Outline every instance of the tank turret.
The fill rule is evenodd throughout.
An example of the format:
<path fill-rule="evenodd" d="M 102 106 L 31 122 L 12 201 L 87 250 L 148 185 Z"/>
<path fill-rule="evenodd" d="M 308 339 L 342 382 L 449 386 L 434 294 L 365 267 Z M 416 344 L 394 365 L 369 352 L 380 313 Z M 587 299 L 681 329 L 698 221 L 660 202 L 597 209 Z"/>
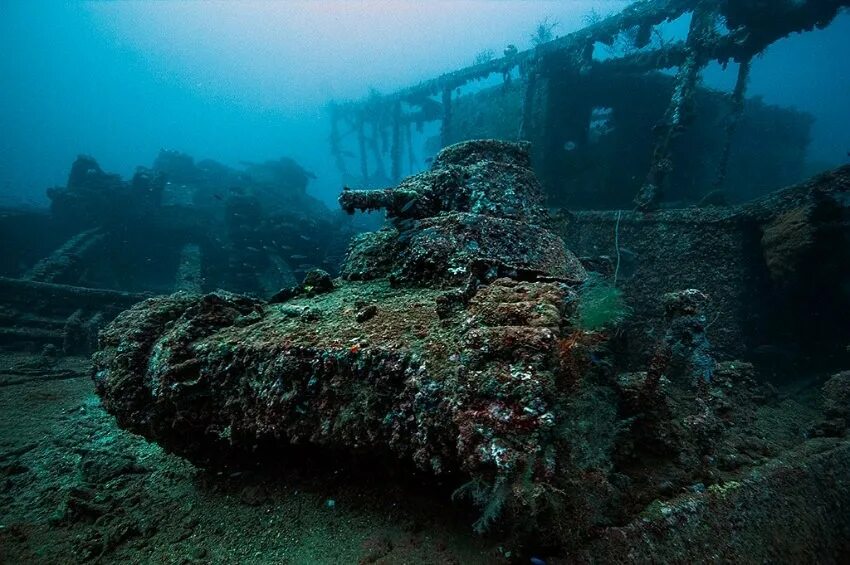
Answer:
<path fill-rule="evenodd" d="M 542 190 L 536 177 L 531 169 L 527 142 L 514 143 L 494 140 L 480 140 L 456 144 L 441 151 L 433 163 L 431 169 L 405 179 L 395 188 L 357 191 L 346 189 L 339 199 L 342 208 L 352 214 L 355 210 L 368 211 L 385 209 L 389 218 L 406 219 L 420 219 L 450 212 L 466 212 L 497 218 L 512 219 L 537 224 L 543 222 L 546 216 L 542 205 Z"/>
<path fill-rule="evenodd" d="M 547 278 L 578 282 L 585 278 L 584 270 L 578 261 L 565 247 L 562 240 L 547 228 L 547 213 L 542 204 L 542 190 L 530 165 L 528 143 L 481 140 L 460 143 L 446 148 L 439 153 L 430 170 L 405 179 L 398 187 L 378 190 L 344 190 L 339 200 L 343 209 L 351 213 L 357 210 L 385 210 L 392 223 L 386 229 L 356 237 L 343 268 L 343 275 L 351 281 L 387 277 L 394 280 L 423 284 L 456 284 L 464 281 L 473 271 L 530 278 Z"/>

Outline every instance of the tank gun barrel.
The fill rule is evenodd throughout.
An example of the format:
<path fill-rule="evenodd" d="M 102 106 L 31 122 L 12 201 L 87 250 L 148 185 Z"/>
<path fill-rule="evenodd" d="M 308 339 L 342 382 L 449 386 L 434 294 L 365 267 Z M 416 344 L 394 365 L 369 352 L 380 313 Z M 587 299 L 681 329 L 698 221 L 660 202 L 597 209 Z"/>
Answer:
<path fill-rule="evenodd" d="M 394 188 L 359 190 L 353 190 L 346 187 L 340 196 L 338 200 L 343 210 L 352 215 L 356 211 L 371 211 L 385 209 L 389 217 L 414 217 L 416 213 L 416 204 L 422 196 L 418 191 L 408 189 Z"/>

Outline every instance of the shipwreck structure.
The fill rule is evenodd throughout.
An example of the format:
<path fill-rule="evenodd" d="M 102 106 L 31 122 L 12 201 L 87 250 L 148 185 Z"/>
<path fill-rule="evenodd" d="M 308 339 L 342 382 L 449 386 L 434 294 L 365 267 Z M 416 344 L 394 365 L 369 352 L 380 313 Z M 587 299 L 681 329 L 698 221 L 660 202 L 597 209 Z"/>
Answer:
<path fill-rule="evenodd" d="M 287 157 L 263 163 L 246 163 L 238 170 L 210 160 L 196 161 L 187 154 L 163 150 L 150 167 L 140 167 L 129 181 L 104 171 L 92 157 L 80 156 L 73 163 L 65 186 L 49 188 L 50 210 L 3 210 L 0 214 L 0 236 L 4 243 L 0 256 L 0 346 L 36 350 L 45 345 L 57 346 L 68 353 L 92 352 L 98 330 L 121 310 L 148 296 L 182 290 L 200 292 L 221 288 L 267 297 L 299 280 L 308 270 L 319 267 L 335 272 L 355 227 L 342 213 L 332 212 L 305 190 L 312 174 Z"/>
<path fill-rule="evenodd" d="M 695 288 L 648 291 L 643 298 L 658 307 L 654 332 L 623 326 L 618 289 L 599 281 L 606 264 L 601 257 L 576 258 L 556 232 L 564 228 L 541 208 L 542 191 L 531 169 L 527 143 L 469 141 L 443 149 L 429 171 L 410 177 L 392 189 L 343 192 L 339 201 L 346 211 L 386 209 L 392 222 L 380 231 L 360 235 L 352 242 L 339 280 L 317 270 L 268 302 L 223 292 L 152 297 L 121 314 L 101 334 L 93 371 L 97 391 L 119 424 L 203 465 L 244 460 L 245 453 L 291 454 L 293 447 L 305 446 L 347 455 L 365 454 L 367 461 L 397 460 L 456 484 L 455 499 L 469 499 L 479 512 L 475 527 L 484 532 L 507 524 L 518 539 L 528 539 L 570 559 L 617 559 L 626 554 L 670 558 L 828 556 L 847 550 L 849 491 L 833 471 L 850 463 L 850 449 L 843 437 L 850 422 L 850 379 L 840 371 L 824 387 L 822 406 L 812 406 L 806 434 L 777 416 L 795 408 L 759 381 L 752 363 L 722 359 L 731 349 L 710 343 L 717 326 L 713 296 Z M 760 242 L 767 267 L 793 289 L 793 272 L 849 233 L 845 197 L 850 189 L 846 167 L 739 211 L 766 234 Z M 776 229 L 811 234 L 792 249 L 777 243 Z M 621 346 L 635 335 L 644 336 L 645 354 L 631 360 Z M 776 515 L 777 504 L 801 504 L 793 519 Z M 835 511 L 827 515 L 804 508 L 828 502 Z M 753 536 L 772 542 L 752 547 Z M 777 529 L 786 533 L 778 540 L 768 533 Z"/>
<path fill-rule="evenodd" d="M 847 0 L 822 0 L 762 2 L 743 0 L 641 0 L 608 19 L 592 18 L 586 27 L 519 53 L 510 45 L 503 57 L 487 60 L 386 95 L 375 94 L 360 102 L 338 103 L 332 107 L 331 149 L 342 172 L 355 184 L 362 187 L 397 183 L 405 167 L 415 169 L 423 158 L 414 133 L 430 123 L 440 124 L 438 147 L 474 138 L 519 139 L 533 141 L 535 168 L 551 205 L 586 209 L 657 208 L 663 201 L 683 203 L 717 200 L 724 190 L 745 200 L 802 180 L 811 118 L 799 111 L 772 107 L 746 97 L 747 81 L 756 56 L 771 44 L 787 35 L 827 26 Z M 700 86 L 700 75 L 710 64 L 737 65 L 737 81 L 731 94 L 720 93 Z M 679 42 L 665 39 L 659 29 L 673 20 L 690 21 L 687 37 Z M 476 93 L 459 95 L 462 88 L 492 76 L 502 76 L 505 84 Z M 747 158 L 756 147 L 758 160 Z"/>

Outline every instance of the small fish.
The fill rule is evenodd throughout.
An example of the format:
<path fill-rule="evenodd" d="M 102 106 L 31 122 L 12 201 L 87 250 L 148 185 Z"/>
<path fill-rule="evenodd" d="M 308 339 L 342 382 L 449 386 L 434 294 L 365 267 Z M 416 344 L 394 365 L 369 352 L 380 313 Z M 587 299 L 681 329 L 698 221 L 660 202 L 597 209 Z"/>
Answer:
<path fill-rule="evenodd" d="M 309 257 L 307 255 L 297 254 L 294 255 L 290 255 L 290 259 L 297 260 L 302 260 L 307 258 Z"/>
<path fill-rule="evenodd" d="M 396 221 L 396 226 L 401 230 L 407 230 L 412 229 L 418 226 L 418 221 L 411 218 L 407 218 L 400 220 Z"/>
<path fill-rule="evenodd" d="M 217 200 L 222 201 L 223 199 L 223 197 L 221 195 L 217 194 L 213 194 L 213 197 Z"/>
<path fill-rule="evenodd" d="M 401 211 L 402 213 L 406 212 L 412 208 L 416 203 L 418 199 L 414 198 L 409 201 L 402 207 Z"/>
<path fill-rule="evenodd" d="M 303 235 L 300 235 L 300 238 L 305 241 L 311 241 L 311 238 L 307 236 Z"/>

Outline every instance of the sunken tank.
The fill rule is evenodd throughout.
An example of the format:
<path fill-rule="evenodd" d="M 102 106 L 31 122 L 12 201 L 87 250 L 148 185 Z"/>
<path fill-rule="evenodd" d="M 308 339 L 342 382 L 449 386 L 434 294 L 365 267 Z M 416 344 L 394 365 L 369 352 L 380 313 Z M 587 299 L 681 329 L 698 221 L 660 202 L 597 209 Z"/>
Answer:
<path fill-rule="evenodd" d="M 562 403 L 567 389 L 558 354 L 561 335 L 566 331 L 575 300 L 573 289 L 587 274 L 559 237 L 547 229 L 539 185 L 529 167 L 528 144 L 475 140 L 443 149 L 431 170 L 404 180 L 398 188 L 378 191 L 345 191 L 339 199 L 346 210 L 386 208 L 394 224 L 380 231 L 362 235 L 353 242 L 340 280 L 311 273 L 300 287 L 285 291 L 269 302 L 223 292 L 201 295 L 182 293 L 149 299 L 123 313 L 100 334 L 100 350 L 94 355 L 94 381 L 104 405 L 120 425 L 200 464 L 219 459 L 222 452 L 252 451 L 258 446 L 305 445 L 357 453 L 392 454 L 427 472 L 467 477 L 463 491 L 482 507 L 481 530 L 502 515 L 528 516 L 545 511 L 543 501 L 558 498 L 556 484 L 566 462 L 560 426 L 569 418 Z"/>

